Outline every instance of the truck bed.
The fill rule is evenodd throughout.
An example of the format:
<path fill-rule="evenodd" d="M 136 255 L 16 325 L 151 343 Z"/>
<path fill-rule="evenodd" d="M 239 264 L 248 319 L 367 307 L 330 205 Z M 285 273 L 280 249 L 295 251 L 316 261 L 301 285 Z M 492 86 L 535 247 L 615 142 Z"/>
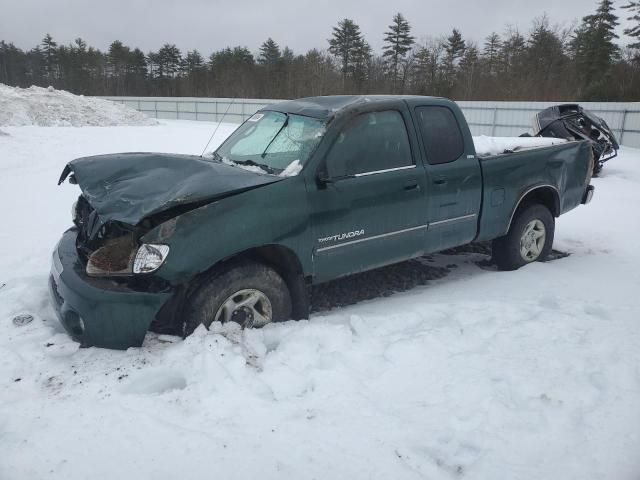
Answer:
<path fill-rule="evenodd" d="M 580 205 L 585 191 L 585 180 L 591 175 L 592 161 L 592 150 L 588 142 L 576 141 L 538 148 L 530 148 L 516 152 L 490 156 L 478 156 L 484 184 L 479 230 L 477 240 L 487 240 L 499 237 L 507 233 L 512 218 L 521 200 L 528 192 L 540 187 L 553 196 L 556 207 L 553 216 L 558 216 Z"/>
<path fill-rule="evenodd" d="M 473 140 L 476 152 L 479 157 L 485 157 L 502 154 L 537 148 L 541 148 L 564 143 L 567 143 L 567 140 L 559 138 L 537 137 L 494 137 L 481 135 L 483 136 L 474 136 Z"/>

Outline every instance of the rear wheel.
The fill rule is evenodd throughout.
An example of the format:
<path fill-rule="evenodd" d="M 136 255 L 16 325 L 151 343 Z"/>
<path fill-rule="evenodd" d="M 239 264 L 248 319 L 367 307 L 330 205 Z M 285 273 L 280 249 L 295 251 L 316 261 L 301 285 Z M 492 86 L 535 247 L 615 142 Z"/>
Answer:
<path fill-rule="evenodd" d="M 236 322 L 244 328 L 262 327 L 268 323 L 287 320 L 291 314 L 291 298 L 285 282 L 276 271 L 262 264 L 254 262 L 240 262 L 223 267 L 214 272 L 189 298 L 185 310 L 184 336 L 188 336 L 201 324 L 208 328 L 213 322 Z"/>
<path fill-rule="evenodd" d="M 507 235 L 494 240 L 492 247 L 493 260 L 501 270 L 515 270 L 529 263 L 546 259 L 551 251 L 554 236 L 555 220 L 548 208 L 539 204 L 533 204 L 519 209 Z"/>

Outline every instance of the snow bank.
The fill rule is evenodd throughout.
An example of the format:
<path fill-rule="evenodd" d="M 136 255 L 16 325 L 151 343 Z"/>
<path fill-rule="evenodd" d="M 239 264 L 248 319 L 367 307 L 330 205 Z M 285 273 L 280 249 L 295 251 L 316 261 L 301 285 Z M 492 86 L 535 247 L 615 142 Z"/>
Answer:
<path fill-rule="evenodd" d="M 538 137 L 491 137 L 482 135 L 473 137 L 476 152 L 478 156 L 485 156 L 502 154 L 508 151 L 514 151 L 526 149 L 545 147 L 562 143 L 567 143 L 565 139 Z"/>
<path fill-rule="evenodd" d="M 75 95 L 65 91 L 33 86 L 25 89 L 11 87 L 0 83 L 0 126 L 72 126 L 76 127 L 85 126 L 139 126 L 156 125 L 157 121 L 148 117 L 142 113 L 124 105 L 100 99 Z"/>
<path fill-rule="evenodd" d="M 63 128 L 4 128 L 10 136 L 0 138 L 0 205 L 4 205 L 0 235 L 0 478 L 9 480 L 164 479 L 338 479 L 590 479 L 636 480 L 640 471 L 640 299 L 639 248 L 640 216 L 621 212 L 621 206 L 640 204 L 640 151 L 624 148 L 597 179 L 593 202 L 557 219 L 556 247 L 572 254 L 565 259 L 532 265 L 514 272 L 498 272 L 477 266 L 478 255 L 435 255 L 422 260 L 430 265 L 456 265 L 447 277 L 411 291 L 313 315 L 309 321 L 286 322 L 243 333 L 233 325 L 201 329 L 188 339 L 149 334 L 143 347 L 121 352 L 79 347 L 60 329 L 46 293 L 52 246 L 71 223 L 70 206 L 79 193 L 77 186 L 55 183 L 66 162 L 80 156 L 121 151 L 169 151 L 198 155 L 216 125 L 203 122 L 162 122 L 159 127 Z M 210 145 L 212 149 L 237 127 L 223 124 Z M 29 312 L 35 319 L 21 328 L 12 323 L 13 316 Z"/>

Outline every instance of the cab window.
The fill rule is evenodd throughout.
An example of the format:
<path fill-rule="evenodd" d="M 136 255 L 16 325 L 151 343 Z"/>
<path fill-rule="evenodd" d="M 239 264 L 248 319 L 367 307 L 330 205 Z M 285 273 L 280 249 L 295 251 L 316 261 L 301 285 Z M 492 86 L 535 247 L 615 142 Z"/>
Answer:
<path fill-rule="evenodd" d="M 346 125 L 338 136 L 327 157 L 327 173 L 331 178 L 349 176 L 414 165 L 407 132 L 405 124 L 401 114 L 397 110 L 384 111 L 361 114 L 355 117 Z"/>
<path fill-rule="evenodd" d="M 416 107 L 416 112 L 421 134 L 424 141 L 428 163 L 433 165 L 447 163 L 454 161 L 462 156 L 464 152 L 464 142 L 462 134 L 457 121 L 452 111 L 448 107 L 434 106 Z"/>

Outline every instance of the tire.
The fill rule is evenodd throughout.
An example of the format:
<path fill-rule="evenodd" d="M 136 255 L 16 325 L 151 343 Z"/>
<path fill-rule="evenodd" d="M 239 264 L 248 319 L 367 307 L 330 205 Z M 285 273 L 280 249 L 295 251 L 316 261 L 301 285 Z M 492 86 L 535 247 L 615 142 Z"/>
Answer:
<path fill-rule="evenodd" d="M 188 298 L 184 309 L 185 313 L 183 331 L 185 337 L 191 334 L 202 323 L 208 328 L 217 318 L 220 322 L 235 321 L 245 328 L 260 327 L 267 323 L 285 321 L 290 318 L 292 307 L 290 293 L 282 277 L 274 270 L 260 263 L 245 261 L 223 266 L 213 273 Z"/>
<path fill-rule="evenodd" d="M 555 219 L 547 207 L 539 204 L 530 204 L 530 205 L 519 208 L 507 235 L 494 240 L 492 246 L 492 254 L 493 260 L 500 270 L 508 271 L 515 270 L 527 264 L 537 261 L 542 261 L 548 256 L 552 249 L 555 227 Z M 529 250 L 529 255 L 524 255 L 526 250 Z M 542 231 L 543 236 L 539 236 Z"/>

